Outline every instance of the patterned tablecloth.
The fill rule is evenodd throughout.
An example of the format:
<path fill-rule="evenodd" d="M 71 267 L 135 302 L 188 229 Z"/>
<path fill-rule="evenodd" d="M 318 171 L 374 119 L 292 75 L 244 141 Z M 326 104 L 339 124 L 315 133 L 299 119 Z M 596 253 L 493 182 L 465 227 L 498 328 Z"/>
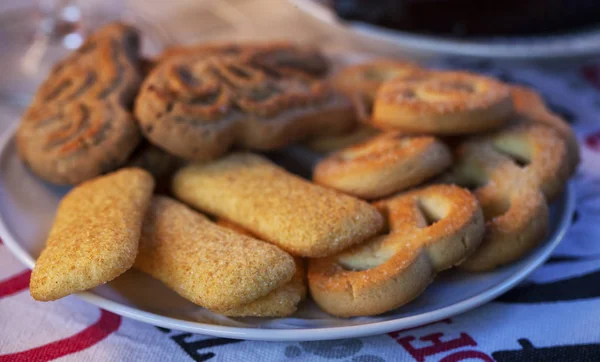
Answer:
<path fill-rule="evenodd" d="M 29 361 L 46 361 L 58 358 L 62 361 L 320 361 L 334 360 L 358 362 L 403 361 L 440 361 L 447 362 L 470 361 L 600 361 L 600 64 L 593 61 L 566 69 L 504 66 L 485 61 L 468 61 L 448 58 L 443 63 L 450 67 L 471 69 L 492 74 L 506 81 L 527 84 L 541 91 L 553 108 L 573 125 L 581 143 L 583 161 L 574 181 L 577 197 L 576 212 L 565 238 L 550 260 L 519 286 L 490 303 L 462 315 L 420 327 L 372 337 L 318 342 L 280 343 L 243 341 L 209 337 L 159 328 L 124 318 L 88 304 L 73 296 L 51 303 L 36 303 L 28 293 L 29 271 L 14 258 L 4 246 L 0 244 L 0 362 Z M 0 131 L 5 130 L 19 110 L 0 105 Z"/>

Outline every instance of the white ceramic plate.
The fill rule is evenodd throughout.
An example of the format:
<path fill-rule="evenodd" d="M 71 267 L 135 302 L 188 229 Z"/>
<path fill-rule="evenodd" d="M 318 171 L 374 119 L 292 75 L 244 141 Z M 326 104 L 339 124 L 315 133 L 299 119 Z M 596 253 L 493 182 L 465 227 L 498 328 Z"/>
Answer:
<path fill-rule="evenodd" d="M 510 37 L 467 38 L 461 39 L 448 37 L 432 36 L 395 30 L 357 21 L 342 22 L 331 9 L 320 1 L 310 0 L 288 0 L 299 9 L 319 20 L 336 27 L 346 29 L 370 41 L 376 41 L 394 45 L 396 49 L 400 50 L 412 56 L 425 57 L 444 55 L 483 57 L 492 57 L 498 59 L 522 60 L 527 59 L 574 58 L 600 54 L 600 27 L 570 33 L 542 36 Z"/>
<path fill-rule="evenodd" d="M 111 282 L 88 292 L 78 293 L 79 297 L 102 308 L 123 316 L 166 328 L 229 338 L 276 341 L 296 341 L 346 338 L 379 334 L 420 325 L 443 319 L 466 311 L 488 302 L 517 284 L 546 260 L 560 241 L 569 225 L 574 207 L 573 189 L 569 186 L 552 207 L 552 228 L 550 237 L 534 251 L 519 261 L 490 273 L 480 274 L 470 274 L 457 271 L 444 272 L 418 299 L 408 305 L 379 316 L 347 319 L 334 318 L 322 312 L 311 302 L 304 303 L 293 318 L 268 319 L 252 318 L 227 318 L 209 312 L 183 299 L 157 281 L 142 273 L 132 270 Z M 31 174 L 17 157 L 13 134 L 14 128 L 0 138 L 0 235 L 11 252 L 29 268 L 33 268 L 36 259 L 42 249 L 59 201 L 68 189 L 47 184 Z"/>

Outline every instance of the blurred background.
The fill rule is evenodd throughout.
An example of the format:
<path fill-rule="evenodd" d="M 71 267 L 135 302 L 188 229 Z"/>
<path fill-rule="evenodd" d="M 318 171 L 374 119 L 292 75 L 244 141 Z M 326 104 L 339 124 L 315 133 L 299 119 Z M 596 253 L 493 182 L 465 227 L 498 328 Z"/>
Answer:
<path fill-rule="evenodd" d="M 143 51 L 148 56 L 153 56 L 166 46 L 218 40 L 267 39 L 285 39 L 314 44 L 331 53 L 349 51 L 433 61 L 441 58 L 480 59 L 517 63 L 524 66 L 569 67 L 575 62 L 594 60 L 600 52 L 600 0 L 524 0 L 514 1 L 432 0 L 379 1 L 359 0 L 147 0 L 26 0 L 20 1 L 0 0 L 0 103 L 6 107 L 23 107 L 56 60 L 79 46 L 86 35 L 101 24 L 114 20 L 123 20 L 139 27 L 144 35 Z M 8 115 L 5 110 L 0 122 L 5 124 Z"/>

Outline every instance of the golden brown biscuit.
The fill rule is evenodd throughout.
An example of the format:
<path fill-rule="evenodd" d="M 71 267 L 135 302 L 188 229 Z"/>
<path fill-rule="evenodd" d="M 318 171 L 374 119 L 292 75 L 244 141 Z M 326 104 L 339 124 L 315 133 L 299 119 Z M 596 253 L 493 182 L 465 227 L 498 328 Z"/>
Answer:
<path fill-rule="evenodd" d="M 49 301 L 58 299 L 70 294 L 90 289 L 114 279 L 132 266 L 136 257 L 143 219 L 150 201 L 154 183 L 151 175 L 141 169 L 128 168 L 85 182 L 71 190 L 61 201 L 45 247 L 38 259 L 32 273 L 30 285 L 30 291 L 33 298 L 40 301 Z"/>
<path fill-rule="evenodd" d="M 306 298 L 306 271 L 303 258 L 298 257 L 294 257 L 294 261 L 296 266 L 296 271 L 291 281 L 283 286 L 275 290 L 263 297 L 249 303 L 221 313 L 221 314 L 232 317 L 283 317 L 291 315 L 297 310 L 298 304 Z M 232 222 L 223 218 L 217 218 L 217 225 L 234 230 L 235 232 L 252 237 L 256 237 L 251 232 Z"/>
<path fill-rule="evenodd" d="M 276 244 L 293 255 L 308 257 L 320 257 L 334 254 L 350 246 L 361 242 L 374 235 L 383 225 L 382 217 L 374 208 L 365 202 L 310 183 L 289 173 L 260 156 L 248 153 L 236 153 L 213 162 L 192 164 L 179 170 L 174 177 L 172 190 L 176 197 L 197 208 L 230 220 L 249 230 L 263 240 Z"/>
<path fill-rule="evenodd" d="M 523 86 L 512 86 L 512 92 L 514 105 L 517 116 L 516 118 L 517 122 L 537 123 L 541 123 L 554 129 L 563 139 L 567 145 L 567 155 L 569 167 L 569 174 L 572 175 L 575 171 L 580 160 L 579 144 L 573 130 L 568 123 L 550 110 L 548 108 L 539 94 L 533 90 Z"/>
<path fill-rule="evenodd" d="M 19 155 L 35 174 L 48 181 L 58 184 L 76 184 L 117 168 L 124 164 L 141 139 L 138 127 L 130 112 L 130 108 L 141 81 L 139 54 L 139 36 L 136 30 L 128 26 L 116 23 L 105 26 L 90 36 L 81 47 L 56 65 L 36 93 L 32 102 L 24 114 L 16 135 Z"/>
<path fill-rule="evenodd" d="M 135 267 L 161 281 L 183 297 L 196 304 L 217 312 L 223 312 L 249 303 L 270 293 L 288 283 L 296 272 L 293 258 L 277 247 L 218 226 L 205 217 L 173 199 L 157 196 L 153 200 L 143 226 L 138 256 L 135 262 Z"/>
<path fill-rule="evenodd" d="M 496 128 L 506 123 L 513 112 L 513 105 L 510 88 L 497 80 L 467 72 L 430 71 L 418 76 L 414 76 L 409 79 L 397 78 L 384 83 L 378 90 L 374 104 L 373 113 L 370 123 L 375 127 L 385 130 L 397 130 L 416 133 L 430 133 L 444 135 L 482 132 Z"/>
<path fill-rule="evenodd" d="M 386 217 L 390 231 L 387 235 L 379 236 L 334 256 L 310 260 L 308 275 L 309 285 L 312 297 L 322 309 L 331 314 L 343 317 L 374 315 L 389 311 L 407 303 L 419 295 L 430 283 L 438 272 L 460 263 L 480 245 L 484 231 L 484 224 L 482 212 L 476 199 L 469 191 L 452 185 L 434 185 L 412 191 L 375 203 Z"/>
<path fill-rule="evenodd" d="M 460 145 L 457 150 L 456 164 L 445 177 L 446 181 L 472 187 L 483 209 L 486 222 L 486 232 L 482 246 L 460 267 L 472 271 L 492 270 L 497 267 L 517 260 L 538 245 L 547 236 L 549 220 L 547 200 L 552 200 L 560 193 L 568 177 L 567 146 L 561 137 L 552 129 L 539 123 L 512 126 L 484 137 L 473 137 Z"/>
<path fill-rule="evenodd" d="M 335 88 L 350 98 L 352 101 L 356 110 L 358 120 L 364 123 L 368 123 L 372 115 L 373 105 L 376 94 L 381 84 L 392 79 L 410 79 L 421 76 L 428 71 L 417 66 L 418 65 L 404 61 L 385 59 L 380 59 L 369 62 L 350 66 L 343 69 L 333 76 L 332 81 Z"/>
<path fill-rule="evenodd" d="M 432 177 L 439 174 L 452 164 L 451 151 L 440 141 L 433 137 L 404 135 L 398 132 L 388 132 L 362 143 L 342 150 L 326 157 L 319 162 L 315 168 L 313 175 L 314 182 L 356 196 L 367 199 L 376 199 L 415 186 Z"/>
<path fill-rule="evenodd" d="M 296 266 L 296 271 L 291 281 L 261 298 L 259 298 L 247 304 L 225 311 L 221 312 L 222 315 L 233 317 L 284 317 L 292 315 L 298 308 L 299 303 L 303 301 L 306 297 L 307 292 L 306 281 L 306 271 L 303 258 L 294 257 L 294 261 Z"/>
<path fill-rule="evenodd" d="M 396 78 L 408 78 L 426 71 L 415 64 L 408 62 L 389 59 L 378 59 L 370 62 L 348 66 L 343 69 L 333 77 L 333 83 L 336 88 L 351 98 L 356 94 L 364 95 L 372 100 L 381 84 L 386 81 Z"/>

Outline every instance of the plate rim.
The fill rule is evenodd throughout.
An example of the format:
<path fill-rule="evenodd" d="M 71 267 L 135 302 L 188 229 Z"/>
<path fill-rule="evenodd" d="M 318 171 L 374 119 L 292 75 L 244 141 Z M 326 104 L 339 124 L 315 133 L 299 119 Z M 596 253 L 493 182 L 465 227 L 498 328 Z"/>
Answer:
<path fill-rule="evenodd" d="M 79 292 L 74 295 L 98 307 L 128 318 L 160 327 L 187 332 L 226 338 L 265 341 L 280 341 L 291 342 L 325 340 L 362 337 L 387 333 L 430 323 L 460 314 L 485 304 L 518 284 L 547 260 L 562 240 L 570 225 L 575 207 L 575 193 L 573 183 L 569 181 L 564 190 L 564 210 L 557 227 L 553 234 L 549 236 L 538 257 L 500 283 L 476 295 L 445 307 L 411 316 L 359 325 L 344 326 L 340 327 L 279 329 L 275 328 L 254 328 L 227 326 L 188 321 L 161 315 L 121 304 L 90 292 Z M 0 237 L 8 249 L 19 261 L 32 270 L 35 262 L 29 253 L 23 248 L 9 230 L 0 212 Z M 13 139 L 19 123 L 15 123 L 0 136 L 0 161 L 6 156 L 8 146 Z"/>
<path fill-rule="evenodd" d="M 523 40 L 528 44 L 511 41 L 510 40 L 487 44 L 480 41 L 465 39 L 455 39 L 390 29 L 360 21 L 349 21 L 345 23 L 340 22 L 335 14 L 331 9 L 315 0 L 287 0 L 301 11 L 322 22 L 350 32 L 367 39 L 375 39 L 420 52 L 438 53 L 447 55 L 520 60 L 557 58 L 566 59 L 596 55 L 600 52 L 600 27 L 596 29 L 565 34 L 550 35 L 546 40 L 539 36 L 514 37 Z M 573 42 L 582 40 L 587 39 L 584 45 L 572 46 Z M 598 44 L 594 47 L 589 44 Z"/>

